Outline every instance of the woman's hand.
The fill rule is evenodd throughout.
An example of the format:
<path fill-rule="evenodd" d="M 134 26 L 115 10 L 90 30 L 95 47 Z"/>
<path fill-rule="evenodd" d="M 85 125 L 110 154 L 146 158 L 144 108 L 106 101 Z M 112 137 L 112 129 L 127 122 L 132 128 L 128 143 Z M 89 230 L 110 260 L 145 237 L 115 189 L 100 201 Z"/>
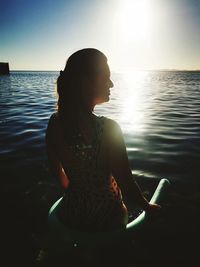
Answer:
<path fill-rule="evenodd" d="M 148 204 L 145 209 L 145 213 L 146 212 L 148 216 L 153 217 L 160 215 L 160 213 L 162 209 L 163 208 L 159 205 L 157 204 L 153 204 L 149 203 Z"/>
<path fill-rule="evenodd" d="M 146 212 L 156 212 L 161 210 L 161 206 L 157 204 L 153 204 L 149 203 L 148 204 L 145 209 Z"/>

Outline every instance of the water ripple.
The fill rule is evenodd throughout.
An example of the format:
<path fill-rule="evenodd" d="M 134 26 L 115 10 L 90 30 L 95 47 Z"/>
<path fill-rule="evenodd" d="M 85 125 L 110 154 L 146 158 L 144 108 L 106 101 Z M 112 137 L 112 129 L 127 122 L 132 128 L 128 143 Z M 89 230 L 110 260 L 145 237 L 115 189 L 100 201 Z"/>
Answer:
<path fill-rule="evenodd" d="M 181 179 L 194 181 L 198 181 L 199 177 L 200 145 L 200 72 L 173 72 L 161 71 L 158 72 L 131 73 L 128 77 L 121 74 L 112 73 L 112 78 L 116 87 L 111 90 L 110 101 L 95 107 L 95 113 L 109 117 L 118 121 L 124 133 L 124 137 L 127 147 L 127 151 L 133 173 L 145 175 L 149 177 L 169 177 L 173 179 Z M 0 76 L 0 140 L 1 144 L 0 155 L 1 168 L 15 166 L 19 167 L 24 164 L 32 164 L 35 162 L 46 162 L 45 143 L 45 132 L 49 118 L 54 110 L 56 101 L 55 94 L 55 82 L 59 72 L 11 72 L 11 76 Z"/>

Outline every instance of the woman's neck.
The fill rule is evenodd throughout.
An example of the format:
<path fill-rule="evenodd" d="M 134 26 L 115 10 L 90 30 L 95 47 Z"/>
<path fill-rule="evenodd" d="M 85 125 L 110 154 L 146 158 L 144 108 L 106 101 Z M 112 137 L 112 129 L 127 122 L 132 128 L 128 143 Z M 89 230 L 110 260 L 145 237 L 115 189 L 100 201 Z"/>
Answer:
<path fill-rule="evenodd" d="M 79 110 L 77 115 L 78 115 L 79 118 L 86 119 L 90 119 L 94 117 L 93 111 L 94 107 L 93 106 L 91 107 L 85 107 Z"/>
<path fill-rule="evenodd" d="M 92 111 L 90 112 L 83 112 L 78 115 L 78 119 L 81 124 L 87 125 L 87 124 L 92 122 L 93 121 L 95 116 Z"/>

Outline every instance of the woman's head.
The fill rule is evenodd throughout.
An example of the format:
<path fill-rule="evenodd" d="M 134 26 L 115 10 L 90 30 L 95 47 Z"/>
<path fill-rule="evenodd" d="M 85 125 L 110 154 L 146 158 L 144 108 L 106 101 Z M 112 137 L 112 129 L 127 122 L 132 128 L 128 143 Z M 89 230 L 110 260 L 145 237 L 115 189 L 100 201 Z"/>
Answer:
<path fill-rule="evenodd" d="M 60 76 L 58 77 L 57 82 L 58 104 L 57 102 L 58 113 L 68 115 L 72 115 L 76 116 L 76 114 L 81 113 L 85 111 L 88 112 L 92 111 L 95 105 L 98 104 L 109 101 L 109 88 L 114 86 L 110 78 L 110 72 L 106 57 L 103 53 L 96 49 L 92 48 L 86 48 L 73 53 L 68 59 L 64 71 L 60 71 Z"/>

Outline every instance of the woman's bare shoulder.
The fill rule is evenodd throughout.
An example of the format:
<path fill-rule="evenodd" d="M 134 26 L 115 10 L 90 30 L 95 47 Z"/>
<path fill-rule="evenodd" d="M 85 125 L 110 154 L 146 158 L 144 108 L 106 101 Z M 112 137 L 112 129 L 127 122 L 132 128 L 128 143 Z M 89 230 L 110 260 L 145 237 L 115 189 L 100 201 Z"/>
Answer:
<path fill-rule="evenodd" d="M 105 119 L 105 120 L 107 127 L 111 128 L 109 129 L 114 129 L 121 128 L 118 122 L 115 120 L 108 117 L 104 117 Z"/>
<path fill-rule="evenodd" d="M 103 118 L 103 119 L 106 123 L 110 125 L 111 124 L 115 122 L 116 121 L 106 116 L 99 116 L 97 117 Z"/>
<path fill-rule="evenodd" d="M 119 123 L 115 120 L 107 117 L 105 117 L 105 121 L 104 125 L 106 134 L 107 132 L 106 136 L 111 138 L 111 140 L 115 139 L 116 137 L 121 138 L 123 134 L 122 130 Z"/>

